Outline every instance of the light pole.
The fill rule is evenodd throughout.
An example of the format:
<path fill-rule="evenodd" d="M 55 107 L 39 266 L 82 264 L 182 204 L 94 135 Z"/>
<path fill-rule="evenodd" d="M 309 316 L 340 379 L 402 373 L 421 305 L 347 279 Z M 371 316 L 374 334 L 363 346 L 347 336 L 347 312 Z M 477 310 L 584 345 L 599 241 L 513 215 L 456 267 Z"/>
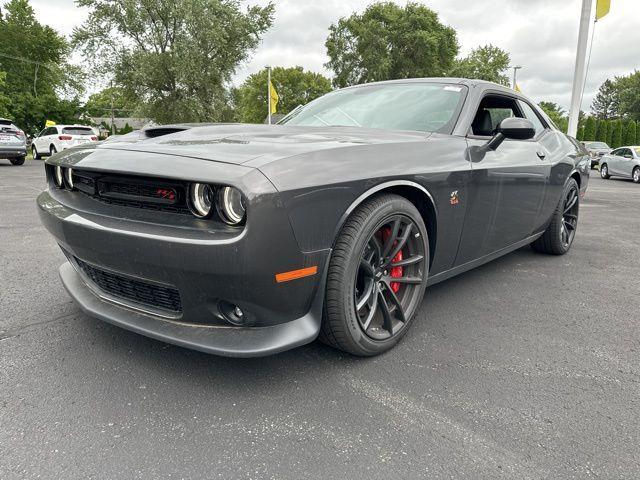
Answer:
<path fill-rule="evenodd" d="M 523 68 L 523 67 L 519 65 L 516 65 L 508 67 L 513 69 L 513 83 L 512 87 L 515 91 L 516 89 L 516 82 L 517 70 Z"/>

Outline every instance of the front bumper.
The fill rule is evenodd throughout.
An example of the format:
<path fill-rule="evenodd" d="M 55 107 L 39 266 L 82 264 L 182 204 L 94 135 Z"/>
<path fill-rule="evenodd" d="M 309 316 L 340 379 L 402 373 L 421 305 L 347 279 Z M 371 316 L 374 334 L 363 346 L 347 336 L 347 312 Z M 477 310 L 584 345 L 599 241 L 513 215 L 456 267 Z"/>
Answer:
<path fill-rule="evenodd" d="M 324 294 L 324 276 L 330 251 L 301 252 L 297 244 L 286 214 L 277 200 L 277 191 L 255 170 L 237 181 L 237 185 L 245 191 L 259 192 L 249 200 L 250 221 L 241 231 L 214 226 L 204 221 L 172 213 L 140 212 L 129 207 L 115 212 L 113 205 L 97 204 L 80 193 L 52 188 L 38 196 L 39 213 L 42 222 L 71 260 L 60 268 L 60 274 L 64 285 L 83 310 L 94 317 L 154 338 L 210 353 L 232 356 L 255 356 L 271 354 L 313 341 L 319 332 Z M 170 286 L 180 293 L 181 311 L 170 315 L 105 292 L 82 271 L 77 260 L 120 276 L 153 284 Z M 284 283 L 277 283 L 274 274 L 317 265 L 318 274 Z M 246 323 L 242 326 L 235 326 L 226 321 L 220 308 L 222 301 L 241 307 Z M 227 174 L 234 169 L 225 165 Z"/>

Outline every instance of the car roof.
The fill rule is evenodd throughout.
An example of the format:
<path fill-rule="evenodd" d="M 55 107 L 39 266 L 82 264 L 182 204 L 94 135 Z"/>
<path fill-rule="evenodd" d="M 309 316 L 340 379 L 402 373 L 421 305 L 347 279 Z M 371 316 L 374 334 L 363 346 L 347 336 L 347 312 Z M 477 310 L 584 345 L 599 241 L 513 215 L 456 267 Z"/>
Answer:
<path fill-rule="evenodd" d="M 5 118 L 0 118 L 0 124 L 9 125 L 13 125 L 13 120 Z"/>

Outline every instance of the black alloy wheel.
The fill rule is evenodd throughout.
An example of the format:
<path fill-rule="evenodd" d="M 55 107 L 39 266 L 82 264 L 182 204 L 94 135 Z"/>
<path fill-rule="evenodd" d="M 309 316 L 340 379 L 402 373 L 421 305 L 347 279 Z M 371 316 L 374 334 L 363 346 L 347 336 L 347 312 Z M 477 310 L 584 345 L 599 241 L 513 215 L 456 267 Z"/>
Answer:
<path fill-rule="evenodd" d="M 577 227 L 579 202 L 578 204 L 579 194 L 578 185 L 574 182 L 570 187 L 566 193 L 563 207 L 562 222 L 560 232 L 561 241 L 566 250 L 572 244 Z"/>
<path fill-rule="evenodd" d="M 391 348 L 404 336 L 423 298 L 427 280 L 429 260 L 428 234 L 421 214 L 409 200 L 397 195 L 383 194 L 372 198 L 356 209 L 346 221 L 335 243 L 329 265 L 326 287 L 323 318 L 320 339 L 327 344 L 356 355 L 369 356 L 381 353 Z"/>
<path fill-rule="evenodd" d="M 382 222 L 375 232 L 371 235 L 363 252 L 357 273 L 354 291 L 356 314 L 361 327 L 365 334 L 375 340 L 388 339 L 397 334 L 407 325 L 406 312 L 411 309 L 411 303 L 415 301 L 415 293 L 424 281 L 420 272 L 421 265 L 425 258 L 424 245 L 421 239 L 412 235 L 420 231 L 411 219 L 402 215 L 393 215 Z"/>
<path fill-rule="evenodd" d="M 531 245 L 534 250 L 544 253 L 559 255 L 565 254 L 570 248 L 573 243 L 577 229 L 578 221 L 580 199 L 579 190 L 579 186 L 574 178 L 569 178 L 566 184 L 561 198 L 554 212 L 549 225 L 541 237 L 534 241 Z"/>

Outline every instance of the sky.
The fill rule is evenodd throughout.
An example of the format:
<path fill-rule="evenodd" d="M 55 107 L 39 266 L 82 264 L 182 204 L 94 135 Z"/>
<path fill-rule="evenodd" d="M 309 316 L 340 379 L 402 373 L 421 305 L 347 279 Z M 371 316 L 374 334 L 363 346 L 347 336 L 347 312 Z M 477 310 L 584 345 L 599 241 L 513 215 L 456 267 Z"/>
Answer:
<path fill-rule="evenodd" d="M 454 28 L 457 32 L 462 56 L 478 46 L 492 44 L 510 52 L 512 65 L 521 65 L 517 83 L 524 94 L 536 101 L 553 101 L 568 109 L 570 100 L 580 13 L 582 0 L 416 0 L 437 12 L 441 22 Z M 275 21 L 247 62 L 239 66 L 233 81 L 238 85 L 249 75 L 268 65 L 289 67 L 299 65 L 306 69 L 332 76 L 324 66 L 328 60 L 324 46 L 329 26 L 341 17 L 363 11 L 372 0 L 271 0 L 276 6 Z M 581 108 L 588 111 L 593 98 L 603 81 L 614 76 L 628 74 L 640 68 L 640 0 L 612 0 L 611 13 L 595 24 L 590 65 Z M 30 0 L 39 21 L 68 36 L 86 18 L 87 12 L 77 7 L 72 0 Z M 243 5 L 265 5 L 269 0 L 240 0 Z M 405 5 L 407 0 L 395 0 L 398 5 Z"/>

